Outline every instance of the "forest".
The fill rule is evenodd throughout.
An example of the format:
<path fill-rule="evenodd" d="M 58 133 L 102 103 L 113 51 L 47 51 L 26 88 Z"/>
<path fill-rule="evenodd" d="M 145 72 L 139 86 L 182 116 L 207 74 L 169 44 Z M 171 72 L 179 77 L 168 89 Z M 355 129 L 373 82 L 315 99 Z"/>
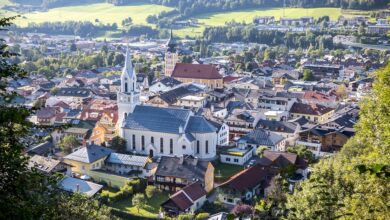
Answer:
<path fill-rule="evenodd" d="M 178 9 L 182 15 L 187 16 L 193 15 L 197 13 L 203 13 L 221 11 L 226 11 L 257 7 L 283 7 L 284 1 L 282 0 L 195 0 L 191 1 L 183 0 L 145 0 L 145 2 L 174 7 Z M 346 9 L 355 9 L 364 10 L 382 8 L 388 4 L 389 0 L 313 0 L 285 0 L 286 7 L 340 7 Z M 81 4 L 104 2 L 104 0 L 11 0 L 11 2 L 29 5 L 40 5 L 46 8 L 50 8 Z M 106 2 L 116 5 L 125 5 L 134 4 L 134 0 L 106 0 Z"/>

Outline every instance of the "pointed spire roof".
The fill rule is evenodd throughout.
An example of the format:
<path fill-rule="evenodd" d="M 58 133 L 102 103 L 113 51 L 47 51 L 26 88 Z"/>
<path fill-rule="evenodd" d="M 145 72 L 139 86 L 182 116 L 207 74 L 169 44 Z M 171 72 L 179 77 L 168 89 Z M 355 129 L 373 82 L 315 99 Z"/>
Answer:
<path fill-rule="evenodd" d="M 171 28 L 170 33 L 170 37 L 168 41 L 167 42 L 168 49 L 166 49 L 170 52 L 175 52 L 176 50 L 176 48 L 175 48 L 177 44 L 177 43 L 174 37 L 173 36 L 173 32 Z"/>
<path fill-rule="evenodd" d="M 131 56 L 129 50 L 129 46 L 127 45 L 125 58 L 125 62 L 122 72 L 122 76 L 126 76 L 130 78 L 131 78 L 134 73 L 132 62 L 131 60 Z"/>

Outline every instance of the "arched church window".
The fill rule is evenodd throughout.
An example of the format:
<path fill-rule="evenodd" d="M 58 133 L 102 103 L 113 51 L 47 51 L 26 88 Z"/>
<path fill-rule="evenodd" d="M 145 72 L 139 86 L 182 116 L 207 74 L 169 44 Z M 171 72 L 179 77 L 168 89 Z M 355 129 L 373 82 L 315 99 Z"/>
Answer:
<path fill-rule="evenodd" d="M 125 86 L 125 92 L 128 92 L 128 85 L 126 81 Z"/>

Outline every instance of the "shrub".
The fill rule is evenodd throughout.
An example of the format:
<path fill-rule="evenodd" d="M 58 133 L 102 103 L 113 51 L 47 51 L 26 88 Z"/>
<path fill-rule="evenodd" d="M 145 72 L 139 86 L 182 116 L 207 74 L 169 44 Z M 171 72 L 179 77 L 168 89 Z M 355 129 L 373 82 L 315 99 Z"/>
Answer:
<path fill-rule="evenodd" d="M 203 220 L 209 217 L 209 213 L 199 213 L 196 217 L 195 219 L 198 220 Z"/>
<path fill-rule="evenodd" d="M 152 197 L 158 192 L 158 190 L 155 186 L 151 185 L 150 185 L 146 187 L 145 192 L 145 193 L 147 197 L 148 198 L 150 199 Z"/>

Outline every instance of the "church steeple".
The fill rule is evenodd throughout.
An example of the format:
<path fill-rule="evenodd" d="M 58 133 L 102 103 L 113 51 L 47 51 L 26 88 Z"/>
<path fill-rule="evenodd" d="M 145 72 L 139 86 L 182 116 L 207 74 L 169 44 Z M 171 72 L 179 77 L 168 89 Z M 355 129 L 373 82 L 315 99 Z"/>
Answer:
<path fill-rule="evenodd" d="M 138 89 L 136 83 L 136 74 L 134 73 L 133 64 L 132 66 L 131 56 L 129 51 L 129 47 L 127 47 L 126 51 L 124 67 L 123 68 L 121 76 L 121 92 L 126 93 L 134 92 L 138 92 Z"/>
<path fill-rule="evenodd" d="M 121 76 L 121 86 L 119 90 L 117 95 L 118 115 L 119 128 L 122 128 L 125 119 L 128 115 L 132 113 L 136 105 L 140 105 L 140 94 L 139 89 L 137 85 L 137 80 L 136 75 L 134 71 L 129 50 L 127 46 L 126 52 L 125 61 Z"/>
<path fill-rule="evenodd" d="M 171 28 L 170 33 L 170 37 L 167 42 L 168 49 L 167 50 L 167 51 L 172 52 L 176 52 L 176 48 L 177 44 L 175 38 L 173 36 L 173 32 Z"/>

